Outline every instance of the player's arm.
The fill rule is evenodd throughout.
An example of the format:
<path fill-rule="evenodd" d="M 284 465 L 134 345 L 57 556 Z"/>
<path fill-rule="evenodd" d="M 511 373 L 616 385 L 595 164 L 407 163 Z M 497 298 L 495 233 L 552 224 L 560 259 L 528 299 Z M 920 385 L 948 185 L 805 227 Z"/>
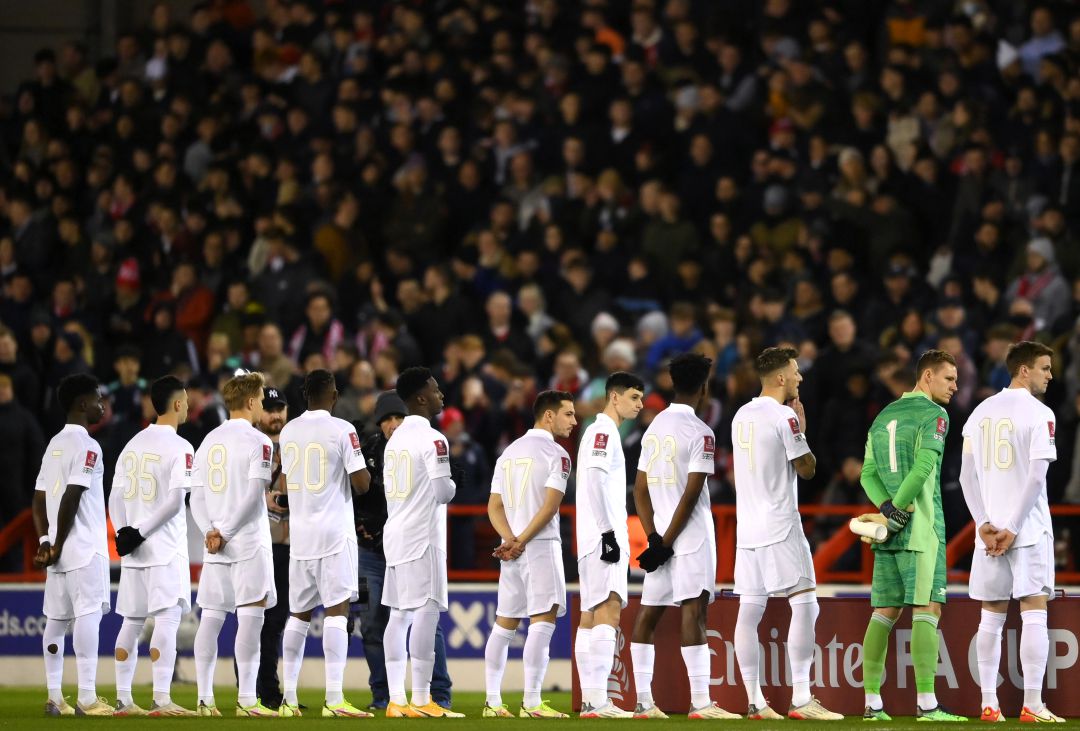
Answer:
<path fill-rule="evenodd" d="M 816 456 L 811 452 L 809 452 L 791 461 L 799 477 L 808 480 L 812 479 L 816 473 Z"/>
<path fill-rule="evenodd" d="M 489 520 L 499 536 L 506 543 L 512 543 L 518 539 L 513 533 L 506 515 L 501 493 L 493 492 L 489 495 L 488 508 L 488 512 Z"/>
<path fill-rule="evenodd" d="M 699 472 L 692 472 L 688 474 L 686 487 L 674 512 L 671 521 L 663 538 L 663 545 L 668 548 L 672 547 L 674 543 L 685 527 L 691 515 L 706 482 L 707 474 Z"/>
<path fill-rule="evenodd" d="M 439 440 L 442 444 L 441 451 L 435 447 L 434 442 L 429 443 L 424 450 L 424 459 L 428 469 L 430 484 L 437 504 L 446 504 L 452 501 L 456 493 L 456 485 L 451 476 L 451 470 L 449 462 L 449 450 L 445 437 L 439 434 Z"/>
<path fill-rule="evenodd" d="M 120 464 L 121 460 L 118 460 L 114 473 L 114 477 L 108 503 L 108 513 L 114 530 L 119 530 L 129 524 L 126 514 L 126 507 L 124 497 L 124 484 L 123 471 Z"/>
<path fill-rule="evenodd" d="M 231 541 L 243 526 L 255 520 L 265 507 L 264 495 L 269 486 L 269 479 L 249 478 L 249 487 L 243 492 L 241 506 L 216 528 L 224 542 Z"/>
<path fill-rule="evenodd" d="M 41 476 L 39 476 L 32 503 L 32 514 L 35 527 L 39 536 L 39 547 L 34 562 L 39 568 L 43 568 L 51 563 L 51 545 L 49 539 L 49 523 L 47 511 L 47 497 Z"/>
<path fill-rule="evenodd" d="M 975 457 L 971 437 L 965 437 L 963 444 L 962 462 L 960 476 L 960 483 L 965 501 L 976 526 L 980 527 L 990 522 L 982 497 Z"/>
<path fill-rule="evenodd" d="M 879 475 L 872 445 L 872 439 L 868 436 L 865 447 L 863 465 L 860 478 L 861 485 L 865 493 L 876 508 L 889 499 L 889 495 L 885 486 Z"/>
<path fill-rule="evenodd" d="M 52 549 L 53 554 L 58 561 L 65 543 L 74 523 L 83 494 L 89 487 L 77 484 L 68 484 L 65 490 L 58 509 L 56 539 Z"/>
<path fill-rule="evenodd" d="M 539 510 L 519 536 L 517 536 L 517 541 L 522 544 L 526 544 L 545 526 L 553 519 L 558 512 L 565 493 L 553 487 L 547 487 L 543 504 Z"/>
<path fill-rule="evenodd" d="M 339 442 L 339 448 L 342 453 L 342 463 L 345 467 L 353 493 L 359 496 L 367 493 L 370 487 L 371 476 L 367 468 L 366 460 L 362 451 L 360 440 L 355 430 L 350 428 L 343 433 Z"/>
<path fill-rule="evenodd" d="M 797 411 L 794 417 L 790 416 L 793 411 L 789 410 L 788 415 L 779 421 L 776 426 L 785 450 L 788 459 L 795 469 L 799 477 L 808 480 L 813 478 L 816 473 L 816 459 L 811 450 L 802 429 Z M 806 420 L 803 415 L 802 420 Z"/>
<path fill-rule="evenodd" d="M 636 510 L 640 523 L 647 537 L 655 533 L 654 511 L 647 485 L 647 473 L 638 468 L 636 474 L 633 492 Z"/>
<path fill-rule="evenodd" d="M 1022 489 L 1015 509 L 1011 517 L 1002 529 L 1006 534 L 1004 544 L 997 546 L 1002 553 L 1009 548 L 1030 514 L 1039 496 L 1046 489 L 1046 476 L 1051 459 L 1038 458 L 1030 460 L 1027 479 Z"/>
<path fill-rule="evenodd" d="M 359 496 L 367 493 L 370 486 L 370 474 L 366 467 L 353 472 L 349 473 L 350 484 L 354 493 Z"/>

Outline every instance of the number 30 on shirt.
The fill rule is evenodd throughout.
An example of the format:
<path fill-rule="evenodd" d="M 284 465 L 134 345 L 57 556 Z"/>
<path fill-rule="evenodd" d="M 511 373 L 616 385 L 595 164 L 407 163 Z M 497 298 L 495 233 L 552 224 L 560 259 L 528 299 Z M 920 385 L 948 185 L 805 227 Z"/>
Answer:
<path fill-rule="evenodd" d="M 411 457 L 410 453 L 406 450 L 391 451 L 387 450 L 384 457 L 385 473 L 385 481 L 384 490 L 388 500 L 404 501 L 410 495 L 413 488 L 413 481 Z"/>

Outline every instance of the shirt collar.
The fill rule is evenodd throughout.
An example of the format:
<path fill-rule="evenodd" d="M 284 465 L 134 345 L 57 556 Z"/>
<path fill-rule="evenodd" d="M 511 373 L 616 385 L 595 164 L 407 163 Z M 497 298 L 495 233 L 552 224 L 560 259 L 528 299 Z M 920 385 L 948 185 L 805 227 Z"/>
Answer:
<path fill-rule="evenodd" d="M 546 438 L 551 441 L 554 441 L 554 437 L 552 433 L 544 429 L 535 428 L 531 428 L 526 432 L 525 437 L 530 435 L 539 437 Z"/>
<path fill-rule="evenodd" d="M 922 397 L 931 400 L 929 396 L 924 392 L 917 390 L 909 392 L 906 392 L 902 394 L 901 398 L 915 398 Z"/>
<path fill-rule="evenodd" d="M 692 414 L 696 413 L 693 408 L 686 404 L 672 403 L 667 406 L 665 410 L 669 411 L 673 411 Z"/>
<path fill-rule="evenodd" d="M 84 434 L 88 434 L 87 429 L 81 425 L 77 424 L 65 424 L 63 431 L 78 432 Z"/>
<path fill-rule="evenodd" d="M 598 422 L 605 420 L 611 425 L 611 428 L 618 428 L 615 424 L 614 420 L 603 412 L 597 414 L 595 421 Z"/>
<path fill-rule="evenodd" d="M 325 415 L 329 415 L 328 411 L 324 409 L 309 409 L 302 414 L 299 418 L 303 418 L 311 415 L 312 417 L 325 414 Z"/>

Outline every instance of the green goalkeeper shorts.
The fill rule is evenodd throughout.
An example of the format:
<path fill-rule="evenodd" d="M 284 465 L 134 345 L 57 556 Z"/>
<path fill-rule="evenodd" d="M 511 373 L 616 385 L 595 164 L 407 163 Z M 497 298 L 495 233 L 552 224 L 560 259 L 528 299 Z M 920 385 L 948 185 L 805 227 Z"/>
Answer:
<path fill-rule="evenodd" d="M 946 563 L 945 542 L 940 542 L 936 551 L 918 552 L 908 550 L 890 551 L 875 551 L 871 599 L 872 607 L 926 606 L 931 602 L 946 603 Z"/>

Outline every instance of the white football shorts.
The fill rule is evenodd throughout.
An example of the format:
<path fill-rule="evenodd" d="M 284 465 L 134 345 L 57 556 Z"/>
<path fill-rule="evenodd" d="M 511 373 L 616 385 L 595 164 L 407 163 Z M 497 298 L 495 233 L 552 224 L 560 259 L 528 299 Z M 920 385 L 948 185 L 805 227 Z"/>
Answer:
<path fill-rule="evenodd" d="M 177 554 L 170 563 L 164 565 L 138 568 L 122 568 L 118 591 L 116 612 L 124 617 L 143 618 L 159 611 L 180 604 L 182 613 L 190 612 L 191 604 L 190 572 L 188 556 L 184 554 Z"/>
<path fill-rule="evenodd" d="M 111 608 L 110 595 L 109 569 L 107 560 L 102 555 L 94 555 L 86 566 L 66 572 L 47 571 L 43 607 L 43 613 L 47 618 L 57 620 L 71 620 L 100 610 L 107 614 Z"/>
<path fill-rule="evenodd" d="M 423 606 L 430 600 L 434 600 L 442 612 L 448 609 L 447 559 L 443 551 L 430 545 L 420 558 L 395 566 L 387 566 L 385 574 L 381 603 L 393 609 L 404 610 L 414 610 Z"/>
<path fill-rule="evenodd" d="M 253 604 L 265 599 L 267 609 L 275 606 L 277 602 L 271 550 L 260 548 L 250 558 L 231 563 L 203 563 L 196 601 L 201 608 L 232 612 L 238 607 Z"/>
<path fill-rule="evenodd" d="M 1042 594 L 1053 600 L 1055 575 L 1053 537 L 1044 533 L 1036 544 L 1013 548 L 1000 557 L 988 557 L 983 549 L 977 547 L 973 555 L 969 583 L 969 594 L 972 599 L 983 601 L 998 601 L 1023 598 Z"/>
<path fill-rule="evenodd" d="M 734 577 L 734 590 L 736 594 L 761 596 L 775 594 L 787 595 L 816 587 L 816 579 L 811 551 L 801 527 L 793 525 L 786 537 L 777 543 L 755 548 L 737 548 Z"/>
<path fill-rule="evenodd" d="M 317 606 L 332 607 L 346 601 L 355 601 L 358 597 L 357 543 L 346 540 L 341 551 L 324 557 L 305 560 L 291 558 L 289 566 L 289 605 L 291 613 L 307 612 Z"/>
<path fill-rule="evenodd" d="M 557 616 L 562 617 L 566 612 L 566 585 L 562 557 L 562 545 L 559 539 L 542 539 L 527 543 L 523 555 L 512 561 L 501 562 L 496 615 L 508 618 L 525 618 L 548 612 L 557 605 Z"/>

